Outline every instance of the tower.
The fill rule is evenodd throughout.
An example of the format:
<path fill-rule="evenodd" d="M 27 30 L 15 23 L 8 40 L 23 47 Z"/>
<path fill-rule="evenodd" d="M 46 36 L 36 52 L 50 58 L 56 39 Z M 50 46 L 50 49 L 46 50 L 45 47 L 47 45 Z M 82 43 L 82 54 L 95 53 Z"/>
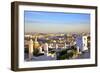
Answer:
<path fill-rule="evenodd" d="M 83 48 L 82 51 L 84 51 L 88 50 L 87 43 L 87 36 L 86 35 L 82 37 L 83 44 Z"/>
<path fill-rule="evenodd" d="M 58 44 L 55 45 L 56 49 L 58 49 Z"/>
<path fill-rule="evenodd" d="M 64 43 L 64 47 L 66 50 L 67 46 L 66 43 Z"/>
<path fill-rule="evenodd" d="M 37 55 L 39 53 L 39 49 L 40 45 L 38 41 L 37 42 L 37 37 L 36 35 L 33 45 L 33 51 L 34 49 L 33 55 Z"/>
<path fill-rule="evenodd" d="M 29 59 L 31 59 L 33 55 L 33 41 L 34 40 L 30 39 L 29 44 Z"/>
<path fill-rule="evenodd" d="M 37 40 L 37 35 L 35 38 L 34 45 L 33 43 L 34 47 L 32 48 L 36 49 L 39 48 L 39 44 Z"/>
<path fill-rule="evenodd" d="M 35 38 L 35 42 L 37 42 L 37 35 Z"/>
<path fill-rule="evenodd" d="M 46 42 L 44 45 L 44 51 L 47 56 L 48 56 L 48 44 Z"/>

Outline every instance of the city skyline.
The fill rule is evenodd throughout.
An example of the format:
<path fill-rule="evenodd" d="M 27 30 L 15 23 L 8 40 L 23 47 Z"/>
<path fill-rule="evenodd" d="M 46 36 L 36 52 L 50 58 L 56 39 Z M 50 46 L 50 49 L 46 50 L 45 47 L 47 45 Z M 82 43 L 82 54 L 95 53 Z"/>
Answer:
<path fill-rule="evenodd" d="M 56 12 L 49 12 L 33 11 L 24 11 L 24 15 L 25 29 L 25 33 L 33 32 L 44 33 L 51 33 L 64 32 L 68 32 L 66 33 L 73 32 L 77 32 L 79 33 L 84 32 L 89 33 L 90 31 L 90 14 L 76 13 L 72 13 Z"/>

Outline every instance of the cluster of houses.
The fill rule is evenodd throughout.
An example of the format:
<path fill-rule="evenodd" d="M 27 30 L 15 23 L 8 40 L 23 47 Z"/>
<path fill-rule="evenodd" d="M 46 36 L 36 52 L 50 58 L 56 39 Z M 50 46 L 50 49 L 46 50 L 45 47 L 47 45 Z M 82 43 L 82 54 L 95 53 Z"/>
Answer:
<path fill-rule="evenodd" d="M 54 40 L 53 43 L 48 43 L 46 42 L 42 44 L 39 43 L 37 39 L 38 39 L 37 35 L 34 40 L 34 42 L 32 38 L 30 38 L 27 45 L 28 46 L 27 50 L 28 48 L 28 58 L 30 59 L 35 55 L 32 53 L 36 53 L 38 49 L 38 53 L 42 53 L 46 55 L 46 56 L 50 56 L 49 53 L 50 55 L 50 51 L 48 50 L 53 49 L 55 50 L 53 51 L 58 51 L 59 49 L 64 50 L 62 49 L 67 49 L 71 46 L 75 45 L 77 49 L 77 53 L 81 54 L 82 52 L 87 51 L 89 50 L 89 46 L 88 45 L 90 44 L 90 40 L 89 35 L 84 35 L 78 36 L 74 38 L 74 37 L 69 35 L 69 37 L 68 35 L 66 39 L 68 39 L 66 41 L 68 42 L 66 43 L 67 42 L 59 43 Z M 52 54 L 51 56 L 53 57 Z"/>

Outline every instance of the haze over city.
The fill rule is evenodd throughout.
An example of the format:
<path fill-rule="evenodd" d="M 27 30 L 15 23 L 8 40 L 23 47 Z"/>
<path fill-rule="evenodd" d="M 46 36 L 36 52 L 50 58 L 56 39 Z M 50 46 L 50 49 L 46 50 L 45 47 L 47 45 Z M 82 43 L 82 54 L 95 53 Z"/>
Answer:
<path fill-rule="evenodd" d="M 25 61 L 38 61 L 55 60 L 65 60 L 72 59 L 89 59 L 90 57 L 90 24 L 90 14 L 76 13 L 71 13 L 57 12 L 53 12 L 29 11 L 24 11 L 24 18 L 25 28 L 24 45 L 24 57 Z"/>
<path fill-rule="evenodd" d="M 80 13 L 82 14 L 78 13 L 70 13 L 54 12 L 49 12 L 33 11 L 24 11 L 24 13 L 25 21 L 24 19 L 25 25 L 25 33 L 33 32 L 44 33 L 53 33 L 64 32 L 68 33 L 73 32 L 79 32 L 77 33 L 86 32 L 86 33 L 90 32 L 90 14 L 86 14 Z"/>

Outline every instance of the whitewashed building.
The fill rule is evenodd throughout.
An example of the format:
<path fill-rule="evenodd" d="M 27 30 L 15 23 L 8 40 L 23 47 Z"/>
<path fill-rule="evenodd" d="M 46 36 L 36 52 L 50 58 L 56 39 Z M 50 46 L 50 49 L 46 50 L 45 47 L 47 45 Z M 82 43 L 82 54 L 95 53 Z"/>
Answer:
<path fill-rule="evenodd" d="M 33 41 L 34 40 L 30 39 L 29 44 L 29 59 L 31 59 L 33 55 Z"/>
<path fill-rule="evenodd" d="M 84 51 L 88 50 L 87 43 L 87 36 L 83 36 L 82 39 L 83 43 L 83 47 L 82 51 Z"/>
<path fill-rule="evenodd" d="M 76 42 L 76 44 L 79 49 L 79 51 L 82 51 L 80 52 L 88 50 L 87 43 L 88 39 L 87 41 L 87 36 L 85 35 L 81 36 L 77 36 L 75 40 Z"/>
<path fill-rule="evenodd" d="M 46 42 L 43 47 L 44 51 L 44 55 L 45 53 L 48 57 L 48 44 Z"/>

